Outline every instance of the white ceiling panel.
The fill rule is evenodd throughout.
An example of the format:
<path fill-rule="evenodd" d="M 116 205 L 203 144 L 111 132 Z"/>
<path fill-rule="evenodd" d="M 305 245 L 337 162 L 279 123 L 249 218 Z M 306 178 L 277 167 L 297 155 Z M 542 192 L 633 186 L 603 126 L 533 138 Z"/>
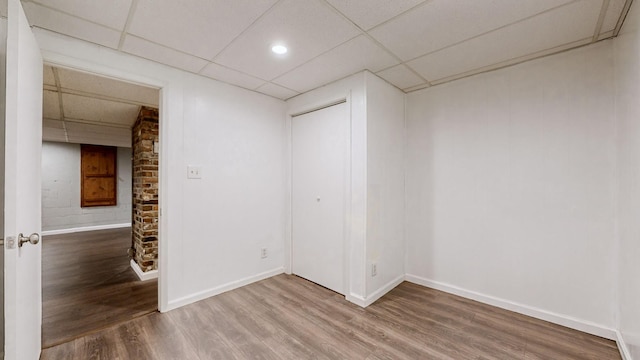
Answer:
<path fill-rule="evenodd" d="M 57 128 L 43 127 L 42 132 L 43 141 L 63 142 L 67 142 L 66 132 L 62 129 Z"/>
<path fill-rule="evenodd" d="M 262 79 L 270 80 L 300 65 L 334 47 L 354 37 L 360 33 L 357 27 L 343 18 L 325 3 L 319 0 L 283 0 L 237 39 L 216 58 L 215 62 Z M 288 46 L 289 52 L 284 56 L 277 56 L 270 51 L 272 44 L 282 42 Z"/>
<path fill-rule="evenodd" d="M 102 97 L 108 97 L 116 99 L 122 99 L 130 102 L 134 102 L 154 107 L 157 107 L 159 103 L 159 90 L 151 88 L 91 74 L 59 68 L 57 69 L 61 87 L 63 92 L 68 90 L 92 94 Z"/>
<path fill-rule="evenodd" d="M 33 2 L 49 7 L 54 8 L 62 12 L 82 18 L 120 31 L 124 28 L 128 15 L 132 0 L 111 0 L 107 1 L 83 0 L 34 0 Z"/>
<path fill-rule="evenodd" d="M 50 119 L 61 119 L 59 100 L 58 93 L 53 91 L 49 91 L 45 90 L 43 93 L 43 117 Z"/>
<path fill-rule="evenodd" d="M 62 101 L 64 105 L 65 118 L 106 123 L 126 125 L 131 126 L 135 121 L 139 112 L 139 106 L 123 103 L 99 99 L 76 95 L 66 94 L 62 94 Z"/>
<path fill-rule="evenodd" d="M 405 89 L 420 85 L 425 83 L 425 81 L 417 75 L 406 66 L 403 64 L 398 65 L 376 73 L 379 76 L 400 89 Z"/>
<path fill-rule="evenodd" d="M 122 51 L 174 67 L 180 69 L 195 73 L 199 72 L 208 62 L 200 58 L 189 55 L 145 40 L 140 38 L 128 35 L 125 39 L 124 43 L 122 47 Z"/>
<path fill-rule="evenodd" d="M 131 136 L 131 129 L 119 127 L 108 126 L 96 124 L 80 123 L 78 122 L 68 121 L 64 123 L 66 128 L 70 134 L 72 133 L 77 135 L 79 132 L 83 132 L 89 134 L 93 136 L 98 135 L 111 136 L 115 135 L 119 136 L 126 135 L 129 137 Z"/>
<path fill-rule="evenodd" d="M 56 84 L 55 79 L 52 68 L 51 66 L 46 66 L 45 64 L 43 71 L 43 81 L 44 85 L 48 85 L 55 86 Z"/>
<path fill-rule="evenodd" d="M 572 0 L 545 0 L 525 1 L 503 0 L 434 0 L 372 30 L 370 34 L 403 60 L 409 60 L 432 52 L 525 18 L 567 3 Z M 600 4 L 602 0 L 588 0 Z"/>
<path fill-rule="evenodd" d="M 601 6 L 600 1 L 582 0 L 571 4 L 473 39 L 412 61 L 407 63 L 429 81 L 434 81 L 502 62 L 592 37 L 595 23 L 599 15 Z"/>
<path fill-rule="evenodd" d="M 130 33 L 154 42 L 206 59 L 211 59 L 277 1 L 275 0 L 193 0 L 187 1 L 165 0 L 139 0 L 135 14 L 129 28 Z"/>
<path fill-rule="evenodd" d="M 58 129 L 64 129 L 63 121 L 59 120 L 45 119 L 47 118 L 43 119 L 43 127 L 53 128 Z"/>
<path fill-rule="evenodd" d="M 626 0 L 610 0 L 605 17 L 601 30 L 601 33 L 606 33 L 606 32 L 614 30 L 620 17 L 625 5 Z"/>
<path fill-rule="evenodd" d="M 275 97 L 280 99 L 285 100 L 299 94 L 294 91 L 275 84 L 267 83 L 263 85 L 256 89 L 256 91 Z"/>
<path fill-rule="evenodd" d="M 379 24 L 392 18 L 400 14 L 425 1 L 426 0 L 395 0 L 391 1 L 387 0 L 327 0 L 329 3 L 363 29 L 368 30 Z"/>
<path fill-rule="evenodd" d="M 253 90 L 265 83 L 265 80 L 260 79 L 214 63 L 210 63 L 199 73 L 202 75 L 234 85 Z"/>
<path fill-rule="evenodd" d="M 355 73 L 364 69 L 375 72 L 398 63 L 395 58 L 364 35 L 361 35 L 321 55 L 276 79 L 272 82 L 300 92 L 304 92 Z"/>
<path fill-rule="evenodd" d="M 82 132 L 74 133 L 76 132 L 67 132 L 68 143 L 87 144 L 109 146 L 114 146 L 127 148 L 131 148 L 131 136 L 129 130 L 129 135 L 115 136 L 106 136 L 98 134 L 92 135 Z"/>
<path fill-rule="evenodd" d="M 108 47 L 117 48 L 120 38 L 120 32 L 111 29 L 61 12 L 55 11 L 37 4 L 30 2 L 24 2 L 23 7 L 31 25 L 39 27 L 80 39 Z"/>

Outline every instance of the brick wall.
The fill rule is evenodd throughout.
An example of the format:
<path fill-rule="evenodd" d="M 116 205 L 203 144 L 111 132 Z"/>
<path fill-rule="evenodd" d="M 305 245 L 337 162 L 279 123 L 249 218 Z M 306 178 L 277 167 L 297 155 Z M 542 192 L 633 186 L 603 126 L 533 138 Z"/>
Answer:
<path fill-rule="evenodd" d="M 141 269 L 145 272 L 157 269 L 158 247 L 158 155 L 154 150 L 154 143 L 159 143 L 158 109 L 142 107 L 132 130 L 132 152 L 133 182 L 132 191 L 133 195 L 132 212 L 132 231 L 133 235 L 132 246 L 134 253 L 134 259 Z"/>

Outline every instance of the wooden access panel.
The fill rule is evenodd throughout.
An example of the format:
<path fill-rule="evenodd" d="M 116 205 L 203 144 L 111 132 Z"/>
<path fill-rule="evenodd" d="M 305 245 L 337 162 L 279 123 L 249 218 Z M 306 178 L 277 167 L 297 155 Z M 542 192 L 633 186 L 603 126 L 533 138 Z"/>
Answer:
<path fill-rule="evenodd" d="M 112 206 L 117 205 L 117 148 L 107 146 L 87 145 L 82 144 L 81 147 L 81 207 L 106 206 Z"/>

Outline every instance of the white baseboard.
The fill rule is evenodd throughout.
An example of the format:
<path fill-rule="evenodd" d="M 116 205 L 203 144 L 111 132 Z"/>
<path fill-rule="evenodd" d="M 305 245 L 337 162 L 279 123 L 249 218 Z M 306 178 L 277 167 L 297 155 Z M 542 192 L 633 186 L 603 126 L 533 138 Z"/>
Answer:
<path fill-rule="evenodd" d="M 158 278 L 158 270 L 155 270 L 144 272 L 139 266 L 133 259 L 131 259 L 130 264 L 131 267 L 141 281 L 145 281 Z"/>
<path fill-rule="evenodd" d="M 65 229 L 51 230 L 42 231 L 42 236 L 51 235 L 64 234 L 80 232 L 101 230 L 121 228 L 132 227 L 131 223 L 122 223 L 120 224 L 112 224 L 91 226 L 72 228 Z"/>
<path fill-rule="evenodd" d="M 405 275 L 401 275 L 386 284 L 365 298 L 358 295 L 351 294 L 346 296 L 346 300 L 347 300 L 359 306 L 364 308 L 372 304 L 401 283 L 405 280 Z"/>
<path fill-rule="evenodd" d="M 240 287 L 284 273 L 284 267 L 280 267 L 275 269 L 225 284 L 206 290 L 170 301 L 168 303 L 166 311 L 168 311 L 205 299 Z"/>
<path fill-rule="evenodd" d="M 623 360 L 633 360 L 630 353 L 629 348 L 628 348 L 624 339 L 620 331 L 616 330 L 616 339 L 615 339 L 621 355 L 622 359 Z"/>
<path fill-rule="evenodd" d="M 405 278 L 406 281 L 467 298 L 508 310 L 550 322 L 611 340 L 616 340 L 616 331 L 605 326 L 588 321 L 552 312 L 526 305 L 465 289 L 455 286 L 408 274 Z"/>

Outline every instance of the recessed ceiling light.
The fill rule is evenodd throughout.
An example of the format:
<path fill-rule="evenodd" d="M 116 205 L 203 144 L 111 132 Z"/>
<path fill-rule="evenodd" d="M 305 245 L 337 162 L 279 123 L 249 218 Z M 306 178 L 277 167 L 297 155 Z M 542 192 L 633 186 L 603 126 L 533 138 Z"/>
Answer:
<path fill-rule="evenodd" d="M 271 47 L 272 52 L 276 54 L 281 55 L 286 54 L 288 51 L 287 47 L 283 45 L 275 45 Z"/>

